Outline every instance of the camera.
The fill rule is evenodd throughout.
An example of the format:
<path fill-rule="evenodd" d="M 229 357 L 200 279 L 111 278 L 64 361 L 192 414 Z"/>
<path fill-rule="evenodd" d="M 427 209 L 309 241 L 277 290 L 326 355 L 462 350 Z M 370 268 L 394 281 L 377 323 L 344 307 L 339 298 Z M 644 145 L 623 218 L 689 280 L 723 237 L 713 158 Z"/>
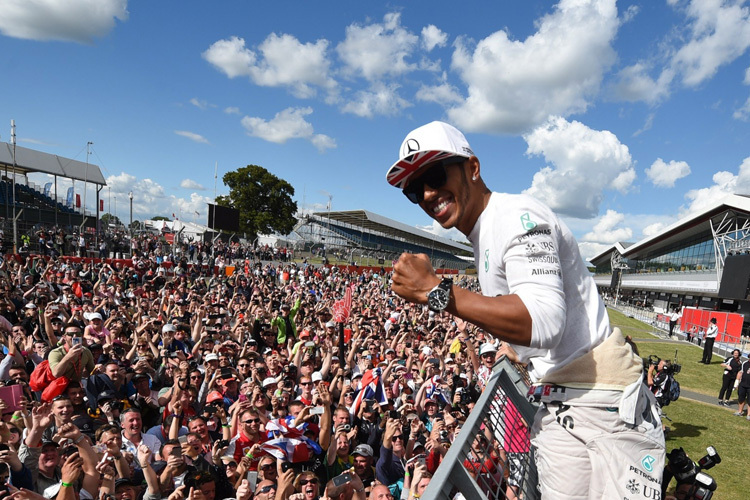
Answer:
<path fill-rule="evenodd" d="M 652 354 L 647 358 L 642 358 L 643 362 L 644 371 L 648 371 L 651 366 L 656 366 L 657 368 L 662 359 L 657 356 Z M 676 362 L 672 362 L 669 360 L 667 360 L 668 363 L 664 370 L 666 374 L 675 375 L 681 372 L 681 365 Z"/>
<path fill-rule="evenodd" d="M 689 499 L 710 500 L 717 487 L 715 480 L 703 471 L 713 467 L 721 462 L 721 457 L 713 446 L 708 446 L 706 455 L 699 460 L 697 464 L 691 460 L 682 448 L 674 449 L 667 455 L 667 464 L 664 470 L 662 485 L 662 498 L 672 478 L 677 481 L 677 491 L 687 495 L 681 498 Z"/>
<path fill-rule="evenodd" d="M 442 442 L 449 442 L 449 434 L 447 430 L 441 430 L 439 434 L 439 441 Z"/>

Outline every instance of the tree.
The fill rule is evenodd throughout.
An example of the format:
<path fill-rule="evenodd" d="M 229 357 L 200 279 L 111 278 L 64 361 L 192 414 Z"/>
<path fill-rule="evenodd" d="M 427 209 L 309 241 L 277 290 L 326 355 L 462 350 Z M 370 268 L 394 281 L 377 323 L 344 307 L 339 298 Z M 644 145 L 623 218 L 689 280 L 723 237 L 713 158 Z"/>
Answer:
<path fill-rule="evenodd" d="M 253 165 L 248 165 L 235 171 L 228 172 L 222 177 L 223 183 L 230 188 L 229 196 L 218 196 L 216 201 L 218 205 L 239 210 L 240 214 L 240 230 L 250 234 L 253 239 L 259 234 L 267 234 L 275 232 L 285 235 L 292 231 L 296 223 L 297 203 L 292 200 L 294 193 L 294 188 L 286 181 L 277 177 L 261 166 Z"/>
<path fill-rule="evenodd" d="M 171 219 L 167 217 L 163 216 L 156 216 L 151 219 L 151 220 L 158 221 L 171 221 Z"/>
<path fill-rule="evenodd" d="M 111 224 L 118 226 L 122 223 L 121 222 L 118 217 L 113 215 L 109 213 L 104 213 L 100 218 L 102 224 L 108 225 Z"/>

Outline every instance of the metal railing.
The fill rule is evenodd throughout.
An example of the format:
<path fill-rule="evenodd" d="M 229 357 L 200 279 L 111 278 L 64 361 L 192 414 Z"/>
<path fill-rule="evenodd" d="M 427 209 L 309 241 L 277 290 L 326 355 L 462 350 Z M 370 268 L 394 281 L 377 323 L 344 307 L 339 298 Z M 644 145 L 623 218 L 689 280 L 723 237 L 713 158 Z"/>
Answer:
<path fill-rule="evenodd" d="M 525 398 L 529 385 L 528 377 L 505 358 L 501 356 L 483 392 L 420 499 L 424 500 L 451 499 L 459 492 L 467 499 L 500 499 L 521 498 L 525 500 L 539 499 L 537 471 L 534 456 L 535 452 L 530 443 L 530 430 L 537 409 Z"/>

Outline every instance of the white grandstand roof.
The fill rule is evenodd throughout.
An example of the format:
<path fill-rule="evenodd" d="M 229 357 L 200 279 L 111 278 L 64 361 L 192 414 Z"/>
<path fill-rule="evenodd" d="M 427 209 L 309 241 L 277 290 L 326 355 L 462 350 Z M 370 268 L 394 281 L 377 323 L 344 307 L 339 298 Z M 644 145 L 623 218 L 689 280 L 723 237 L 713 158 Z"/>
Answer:
<path fill-rule="evenodd" d="M 92 183 L 104 186 L 106 182 L 98 166 L 94 164 L 79 161 L 27 148 L 16 146 L 15 151 L 15 170 L 22 173 L 39 172 Z M 0 143 L 0 166 L 7 167 L 12 170 L 14 163 L 13 154 L 13 146 L 8 143 Z"/>
<path fill-rule="evenodd" d="M 412 239 L 417 238 L 431 241 L 455 251 L 471 252 L 471 247 L 449 239 L 442 237 L 403 223 L 366 210 L 353 210 L 355 211 L 317 212 L 312 215 L 322 218 L 326 218 L 354 226 L 382 233 L 395 235 Z"/>
<path fill-rule="evenodd" d="M 750 197 L 743 195 L 732 194 L 718 200 L 706 207 L 701 211 L 679 220 L 658 233 L 635 243 L 617 243 L 589 260 L 594 264 L 608 256 L 615 249 L 626 258 L 635 258 L 655 247 L 665 246 L 693 235 L 710 231 L 710 220 L 714 217 L 728 211 L 732 211 L 750 214 Z"/>

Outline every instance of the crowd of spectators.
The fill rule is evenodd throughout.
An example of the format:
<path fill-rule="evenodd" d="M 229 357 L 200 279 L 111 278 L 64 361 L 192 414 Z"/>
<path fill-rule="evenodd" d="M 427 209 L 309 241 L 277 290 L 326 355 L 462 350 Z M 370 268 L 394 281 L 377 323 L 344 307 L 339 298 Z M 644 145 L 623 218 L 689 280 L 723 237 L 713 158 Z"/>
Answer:
<path fill-rule="evenodd" d="M 460 319 L 401 302 L 390 290 L 387 274 L 365 271 L 359 274 L 299 263 L 263 263 L 229 253 L 226 258 L 237 267 L 230 277 L 189 264 L 189 255 L 178 256 L 169 274 L 147 239 L 128 264 L 33 256 L 5 259 L 0 266 L 0 325 L 3 356 L 0 366 L 3 422 L 0 426 L 0 477 L 16 498 L 151 500 L 216 499 L 419 498 L 461 428 L 490 375 L 497 353 L 513 353 Z M 489 434 L 480 436 L 468 461 L 477 473 L 496 474 L 512 488 L 512 476 L 494 466 L 506 459 L 504 447 Z M 334 303 L 351 291 L 351 310 L 344 324 L 334 322 Z M 35 392 L 33 386 L 43 369 L 56 381 Z"/>

